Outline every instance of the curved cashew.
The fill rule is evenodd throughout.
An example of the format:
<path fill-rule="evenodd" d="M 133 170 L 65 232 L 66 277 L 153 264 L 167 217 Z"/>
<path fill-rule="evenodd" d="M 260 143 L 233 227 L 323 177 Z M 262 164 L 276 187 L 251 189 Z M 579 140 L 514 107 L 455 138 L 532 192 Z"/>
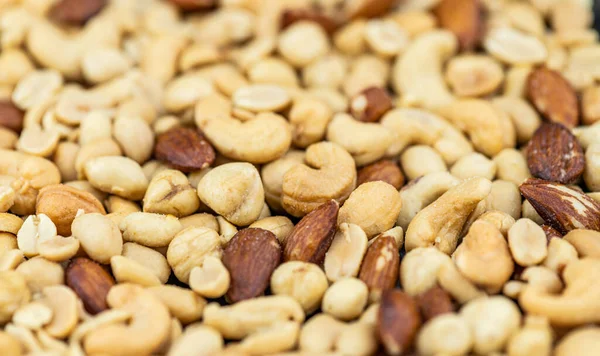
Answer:
<path fill-rule="evenodd" d="M 564 236 L 563 239 L 570 243 L 578 252 L 579 256 L 584 257 L 600 258 L 600 232 L 592 230 L 578 229 L 571 231 Z"/>
<path fill-rule="evenodd" d="M 410 145 L 417 144 L 429 145 L 438 151 L 448 166 L 451 165 L 460 158 L 467 155 L 473 151 L 472 145 L 462 133 L 455 127 L 442 118 L 426 110 L 402 108 L 392 110 L 385 114 L 381 121 L 381 125 L 390 129 L 394 137 L 392 142 L 387 151 L 387 156 L 395 156 L 401 152 Z"/>
<path fill-rule="evenodd" d="M 377 123 L 366 123 L 353 119 L 349 114 L 343 113 L 337 113 L 330 123 L 327 130 L 327 140 L 340 145 L 350 153 L 358 166 L 369 164 L 383 157 L 392 142 L 393 136 L 389 129 Z"/>
<path fill-rule="evenodd" d="M 563 288 L 563 284 L 558 274 L 546 267 L 540 266 L 533 266 L 527 268 L 523 271 L 521 275 L 521 279 L 528 283 L 525 285 L 533 286 L 545 290 L 549 293 L 559 293 Z"/>
<path fill-rule="evenodd" d="M 511 121 L 507 114 L 495 108 L 492 104 L 487 101 L 478 99 L 466 99 L 457 101 L 439 109 L 439 113 L 460 129 L 467 132 L 476 150 L 490 157 L 500 152 L 503 148 L 514 147 L 516 142 L 515 130 Z"/>
<path fill-rule="evenodd" d="M 449 255 L 455 250 L 461 230 L 466 221 L 479 202 L 487 197 L 491 190 L 492 183 L 484 178 L 477 177 L 468 180 L 449 190 L 430 205 L 419 212 L 409 224 L 405 237 L 405 247 L 407 251 L 420 247 L 434 246 Z"/>
<path fill-rule="evenodd" d="M 132 313 L 131 320 L 127 325 L 121 324 L 113 324 L 98 328 L 88 334 L 84 340 L 84 347 L 87 354 L 140 355 L 149 355 L 156 351 L 169 336 L 171 320 L 167 307 L 149 291 L 139 286 L 131 284 L 120 284 L 111 288 L 107 296 L 107 302 L 112 309 L 121 309 Z"/>
<path fill-rule="evenodd" d="M 303 164 L 305 156 L 304 151 L 290 150 L 282 157 L 263 166 L 261 170 L 261 176 L 263 183 L 265 194 L 265 200 L 271 208 L 276 211 L 283 211 L 281 204 L 281 199 L 283 188 L 282 186 L 285 173 L 294 166 Z"/>
<path fill-rule="evenodd" d="M 401 93 L 404 100 L 429 109 L 435 109 L 452 103 L 455 99 L 445 84 L 442 70 L 443 62 L 457 51 L 457 39 L 450 31 L 439 31 L 435 30 L 422 35 L 415 39 L 408 47 L 403 55 L 399 56 L 394 66 L 392 77 L 393 84 L 397 91 Z"/>
<path fill-rule="evenodd" d="M 346 200 L 355 187 L 357 175 L 353 158 L 345 149 L 334 143 L 328 142 L 321 142 L 310 146 L 306 149 L 305 164 L 297 165 L 288 170 L 284 175 L 283 184 L 282 206 L 287 212 L 295 216 L 304 216 L 322 204 L 332 199 L 341 203 Z"/>
<path fill-rule="evenodd" d="M 568 356 L 572 355 L 587 356 L 594 356 L 600 347 L 600 327 L 592 326 L 588 326 L 577 329 L 571 332 L 560 341 L 555 350 L 555 356 Z"/>

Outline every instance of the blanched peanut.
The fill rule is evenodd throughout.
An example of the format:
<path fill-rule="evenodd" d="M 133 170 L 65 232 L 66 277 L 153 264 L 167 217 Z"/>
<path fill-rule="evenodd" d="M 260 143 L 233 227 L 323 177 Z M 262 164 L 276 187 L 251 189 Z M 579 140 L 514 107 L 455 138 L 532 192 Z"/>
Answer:
<path fill-rule="evenodd" d="M 271 277 L 271 290 L 276 295 L 288 295 L 298 301 L 307 314 L 312 312 L 318 308 L 321 302 L 323 296 L 328 287 L 327 279 L 324 273 L 317 265 L 310 263 L 298 261 L 290 261 L 282 264 L 274 271 Z"/>
<path fill-rule="evenodd" d="M 367 303 L 368 299 L 368 288 L 362 281 L 356 278 L 347 278 L 336 281 L 326 292 L 323 297 L 322 307 L 323 311 L 341 320 L 351 320 L 356 318 L 361 314 Z"/>
<path fill-rule="evenodd" d="M 326 254 L 324 264 L 324 269 L 328 279 L 333 282 L 346 277 L 357 277 L 367 246 L 367 237 L 365 233 L 359 226 L 354 224 L 343 223 L 339 225 L 339 230 L 334 237 L 332 242 Z"/>
<path fill-rule="evenodd" d="M 119 225 L 119 229 L 123 232 L 123 240 L 129 242 L 135 242 L 148 247 L 163 247 L 168 245 L 177 233 L 181 231 L 183 227 L 177 218 L 171 215 L 163 215 L 151 213 L 136 212 L 128 215 L 123 219 Z"/>
<path fill-rule="evenodd" d="M 508 232 L 508 239 L 509 247 L 513 257 L 518 264 L 522 266 L 529 266 L 537 264 L 547 257 L 547 245 L 546 236 L 541 227 L 531 220 L 527 219 L 518 219 Z"/>
<path fill-rule="evenodd" d="M 167 260 L 177 278 L 184 283 L 188 283 L 191 270 L 195 267 L 201 265 L 205 257 L 212 256 L 220 258 L 222 254 L 221 241 L 217 232 L 211 229 L 202 227 L 189 227 L 176 234 L 170 243 L 167 252 Z"/>
<path fill-rule="evenodd" d="M 5 323 L 10 321 L 15 311 L 22 305 L 24 305 L 29 302 L 31 298 L 31 294 L 27 284 L 26 276 L 17 272 L 11 271 L 0 272 L 0 294 L 2 296 L 0 304 L 0 322 Z"/>
<path fill-rule="evenodd" d="M 496 176 L 497 164 L 480 153 L 472 153 L 461 158 L 454 164 L 450 170 L 450 173 L 457 178 L 465 179 L 479 176 L 491 180 Z"/>
<path fill-rule="evenodd" d="M 132 201 L 113 195 L 111 195 L 106 199 L 105 204 L 109 213 L 121 213 L 128 214 L 142 211 L 138 204 Z"/>
<path fill-rule="evenodd" d="M 166 283 L 170 275 L 171 270 L 164 255 L 155 250 L 132 242 L 123 243 L 122 255 L 127 258 L 136 262 L 148 269 L 158 278 L 161 283 Z"/>
<path fill-rule="evenodd" d="M 458 355 L 466 354 L 471 349 L 473 342 L 473 338 L 466 320 L 455 314 L 444 314 L 430 320 L 421 328 L 417 341 L 417 347 L 421 355 L 435 355 L 439 354 Z"/>
<path fill-rule="evenodd" d="M 143 172 L 140 165 L 129 158 L 113 156 L 101 157 L 90 160 L 85 163 L 85 173 L 90 183 L 97 189 L 110 193 L 115 194 L 127 199 L 138 200 L 142 199 L 148 186 L 148 181 Z"/>
<path fill-rule="evenodd" d="M 114 122 L 113 135 L 115 139 L 119 144 L 123 150 L 124 154 L 138 163 L 141 164 L 148 160 L 152 154 L 154 143 L 154 134 L 148 123 L 144 119 L 136 117 L 120 117 Z"/>
<path fill-rule="evenodd" d="M 412 180 L 430 173 L 447 171 L 447 167 L 440 154 L 431 147 L 424 145 L 416 145 L 410 147 L 403 152 L 401 156 L 400 162 L 404 172 L 409 180 Z"/>
<path fill-rule="evenodd" d="M 542 264 L 556 273 L 560 274 L 561 272 L 569 263 L 578 259 L 578 255 L 577 251 L 567 240 L 563 239 L 554 238 L 549 241 L 548 247 L 548 251 L 546 259 L 544 260 Z"/>
<path fill-rule="evenodd" d="M 493 159 L 497 166 L 497 175 L 498 179 L 506 180 L 512 182 L 518 186 L 526 180 L 526 179 L 531 177 L 527 163 L 525 158 L 521 152 L 512 148 L 507 148 L 498 153 Z"/>
<path fill-rule="evenodd" d="M 281 54 L 288 62 L 296 67 L 304 67 L 315 61 L 329 51 L 330 45 L 325 31 L 318 25 L 312 22 L 304 21 L 300 21 L 290 26 L 280 34 L 278 44 L 278 49 Z M 298 43 L 303 43 L 303 46 L 298 46 Z"/>
<path fill-rule="evenodd" d="M 463 97 L 473 97 L 486 95 L 496 90 L 503 81 L 504 75 L 502 68 L 498 62 L 491 57 L 480 55 L 464 55 L 455 57 L 449 61 L 445 75 L 448 82 L 456 95 Z"/>
<path fill-rule="evenodd" d="M 128 283 L 135 284 L 146 287 L 156 286 L 161 284 L 157 277 L 153 273 L 152 271 L 136 261 L 123 256 L 113 256 L 110 260 L 111 270 L 117 282 L 123 284 Z"/>
<path fill-rule="evenodd" d="M 201 317 L 206 301 L 188 289 L 169 285 L 149 287 L 148 290 L 161 300 L 167 307 L 173 316 L 179 320 L 184 324 L 188 324 L 197 320 Z"/>
<path fill-rule="evenodd" d="M 121 233 L 116 225 L 110 219 L 103 215 L 96 213 L 91 214 L 87 214 L 74 218 L 72 226 L 72 233 L 75 238 L 79 240 L 82 248 L 90 258 L 100 263 L 105 264 L 110 262 L 111 257 L 116 256 L 121 254 L 123 246 L 123 241 Z"/>
<path fill-rule="evenodd" d="M 189 276 L 189 284 L 191 289 L 195 292 L 207 298 L 218 298 L 224 295 L 227 291 L 230 285 L 230 274 L 219 258 L 210 255 L 203 258 L 200 266 L 193 267 Z"/>
<path fill-rule="evenodd" d="M 518 186 L 509 181 L 495 180 L 492 184 L 492 188 L 489 195 L 485 200 L 486 210 L 491 211 L 496 210 L 504 212 L 517 219 L 521 216 L 521 196 L 518 189 Z"/>
<path fill-rule="evenodd" d="M 50 261 L 38 256 L 21 263 L 15 271 L 20 273 L 25 277 L 29 289 L 34 293 L 42 291 L 44 287 L 64 284 L 64 271 L 60 264 Z"/>
<path fill-rule="evenodd" d="M 168 355 L 171 356 L 185 355 L 192 350 L 200 350 L 209 354 L 218 352 L 222 350 L 224 343 L 223 338 L 218 331 L 211 327 L 199 324 L 192 324 L 186 328 L 183 334 L 172 345 L 169 351 Z"/>
<path fill-rule="evenodd" d="M 306 147 L 322 139 L 325 135 L 329 121 L 331 120 L 333 113 L 331 109 L 326 103 L 321 100 L 309 97 L 302 97 L 295 100 L 291 108 L 289 116 L 289 120 L 292 127 L 292 142 L 299 147 Z"/>
<path fill-rule="evenodd" d="M 255 228 L 259 228 L 270 231 L 276 236 L 282 246 L 284 246 L 288 236 L 290 235 L 294 227 L 294 225 L 290 219 L 284 216 L 271 216 L 258 220 L 248 227 Z"/>

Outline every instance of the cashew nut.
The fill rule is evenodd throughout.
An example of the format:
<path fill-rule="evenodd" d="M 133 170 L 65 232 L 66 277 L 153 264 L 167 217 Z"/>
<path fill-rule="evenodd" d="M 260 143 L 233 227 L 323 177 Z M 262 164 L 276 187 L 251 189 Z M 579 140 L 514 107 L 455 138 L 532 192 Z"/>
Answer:
<path fill-rule="evenodd" d="M 578 252 L 579 256 L 584 257 L 600 258 L 600 232 L 592 230 L 579 229 L 575 229 L 566 234 L 563 239 L 571 244 Z"/>

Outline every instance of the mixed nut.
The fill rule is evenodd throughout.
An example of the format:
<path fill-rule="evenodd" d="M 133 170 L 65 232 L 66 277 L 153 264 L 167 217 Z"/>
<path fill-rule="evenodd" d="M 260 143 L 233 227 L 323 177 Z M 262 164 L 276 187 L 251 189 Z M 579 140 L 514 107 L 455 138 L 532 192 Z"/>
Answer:
<path fill-rule="evenodd" d="M 2 0 L 0 8 L 0 354 L 8 356 L 161 355 L 474 355 L 540 356 L 597 355 L 600 351 L 600 92 L 600 44 L 592 23 L 591 0 Z"/>

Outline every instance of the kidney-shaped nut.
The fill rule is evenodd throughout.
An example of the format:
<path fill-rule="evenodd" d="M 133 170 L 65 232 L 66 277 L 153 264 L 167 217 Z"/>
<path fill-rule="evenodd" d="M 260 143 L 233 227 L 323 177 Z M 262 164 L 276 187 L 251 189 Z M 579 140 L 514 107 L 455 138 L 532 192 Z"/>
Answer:
<path fill-rule="evenodd" d="M 445 314 L 435 318 L 424 324 L 417 338 L 417 348 L 420 355 L 436 355 L 440 354 L 457 355 L 467 354 L 471 348 L 473 343 L 473 338 L 469 327 L 465 319 L 456 314 Z M 439 336 L 444 334 L 444 338 Z"/>
<path fill-rule="evenodd" d="M 202 261 L 201 265 L 192 268 L 189 277 L 189 287 L 195 292 L 206 298 L 218 298 L 224 295 L 229 288 L 231 279 L 228 271 L 219 258 L 208 254 Z"/>
<path fill-rule="evenodd" d="M 163 215 L 151 213 L 136 212 L 128 215 L 123 219 L 119 225 L 119 229 L 123 232 L 123 240 L 129 242 L 135 242 L 148 247 L 164 247 L 168 245 L 177 233 L 181 231 L 183 227 L 177 218 L 171 215 Z"/>
<path fill-rule="evenodd" d="M 328 280 L 333 282 L 346 277 L 357 277 L 367 246 L 367 236 L 360 226 L 350 223 L 341 223 L 337 232 L 326 254 L 324 262 L 324 269 Z"/>
<path fill-rule="evenodd" d="M 286 172 L 294 166 L 297 165 L 303 164 L 305 155 L 304 151 L 290 150 L 285 155 L 278 159 L 263 166 L 261 170 L 261 175 L 264 188 L 266 201 L 271 209 L 278 211 L 284 211 L 281 205 L 281 198 L 283 190 L 283 178 Z"/>
<path fill-rule="evenodd" d="M 549 56 L 546 47 L 540 39 L 532 35 L 526 34 L 509 26 L 504 26 L 492 29 L 487 33 L 484 39 L 483 44 L 486 50 L 492 55 L 498 59 L 511 65 L 528 64 L 535 64 L 543 62 Z"/>
<path fill-rule="evenodd" d="M 26 277 L 19 273 L 14 271 L 2 271 L 0 274 L 0 301 L 0 322 L 5 323 L 10 321 L 14 313 L 19 307 L 28 303 L 32 297 L 27 285 Z"/>
<path fill-rule="evenodd" d="M 504 78 L 504 73 L 500 64 L 492 58 L 482 55 L 462 55 L 451 59 L 447 66 L 445 76 L 454 93 L 460 97 L 477 97 L 486 95 L 495 91 L 501 84 Z"/>
<path fill-rule="evenodd" d="M 368 289 L 365 283 L 358 279 L 350 277 L 338 280 L 329 287 L 323 296 L 322 307 L 323 312 L 330 314 L 340 320 L 351 320 L 357 318 L 363 312 L 368 300 Z"/>
<path fill-rule="evenodd" d="M 510 250 L 515 261 L 522 266 L 531 266 L 540 263 L 547 255 L 547 244 L 546 235 L 540 226 L 531 220 L 527 219 L 518 219 L 508 232 L 508 241 Z"/>
<path fill-rule="evenodd" d="M 143 208 L 144 212 L 164 214 L 168 214 L 180 217 L 191 215 L 197 210 L 200 204 L 198 196 L 195 190 L 191 185 L 187 177 L 179 171 L 175 170 L 166 170 L 156 174 L 151 180 L 143 200 Z"/>
<path fill-rule="evenodd" d="M 305 164 L 297 165 L 291 168 L 285 173 L 282 186 L 283 190 L 282 199 L 283 208 L 289 213 L 295 216 L 303 216 L 310 212 L 323 203 L 333 199 L 341 203 L 346 200 L 355 187 L 356 183 L 356 170 L 353 158 L 345 149 L 336 144 L 328 142 L 320 142 L 307 147 L 305 159 Z"/>
<path fill-rule="evenodd" d="M 114 156 L 107 156 L 95 158 L 86 162 L 85 167 L 85 173 L 90 183 L 99 190 L 117 195 L 127 199 L 136 200 L 142 199 L 148 186 L 148 181 L 142 170 L 140 165 L 136 162 L 129 158 Z"/>
<path fill-rule="evenodd" d="M 167 252 L 167 260 L 177 278 L 184 283 L 188 283 L 191 271 L 194 267 L 201 266 L 205 257 L 212 256 L 220 258 L 222 254 L 221 241 L 217 232 L 211 229 L 202 227 L 190 227 L 178 233 L 172 240 L 169 245 Z"/>
<path fill-rule="evenodd" d="M 577 251 L 580 257 L 585 257 L 600 258 L 600 232 L 592 230 L 581 229 L 577 229 L 571 231 L 563 237 L 564 240 L 569 242 Z"/>
<path fill-rule="evenodd" d="M 420 247 L 435 246 L 443 252 L 449 254 L 455 250 L 462 227 L 479 202 L 487 197 L 491 190 L 492 183 L 485 178 L 477 177 L 467 180 L 449 190 L 431 204 L 419 212 L 409 224 L 405 238 L 405 246 L 407 251 Z"/>
<path fill-rule="evenodd" d="M 328 287 L 327 279 L 321 268 L 314 264 L 300 261 L 290 261 L 282 264 L 276 268 L 271 277 L 270 285 L 273 295 L 287 295 L 295 299 L 302 307 L 307 314 L 314 312 L 320 305 L 324 294 Z"/>
<path fill-rule="evenodd" d="M 213 169 L 202 178 L 198 185 L 198 195 L 202 201 L 213 210 L 234 224 L 241 226 L 248 225 L 257 220 L 260 214 L 264 204 L 264 193 L 263 186 L 258 171 L 252 164 L 242 162 L 224 164 Z"/>

